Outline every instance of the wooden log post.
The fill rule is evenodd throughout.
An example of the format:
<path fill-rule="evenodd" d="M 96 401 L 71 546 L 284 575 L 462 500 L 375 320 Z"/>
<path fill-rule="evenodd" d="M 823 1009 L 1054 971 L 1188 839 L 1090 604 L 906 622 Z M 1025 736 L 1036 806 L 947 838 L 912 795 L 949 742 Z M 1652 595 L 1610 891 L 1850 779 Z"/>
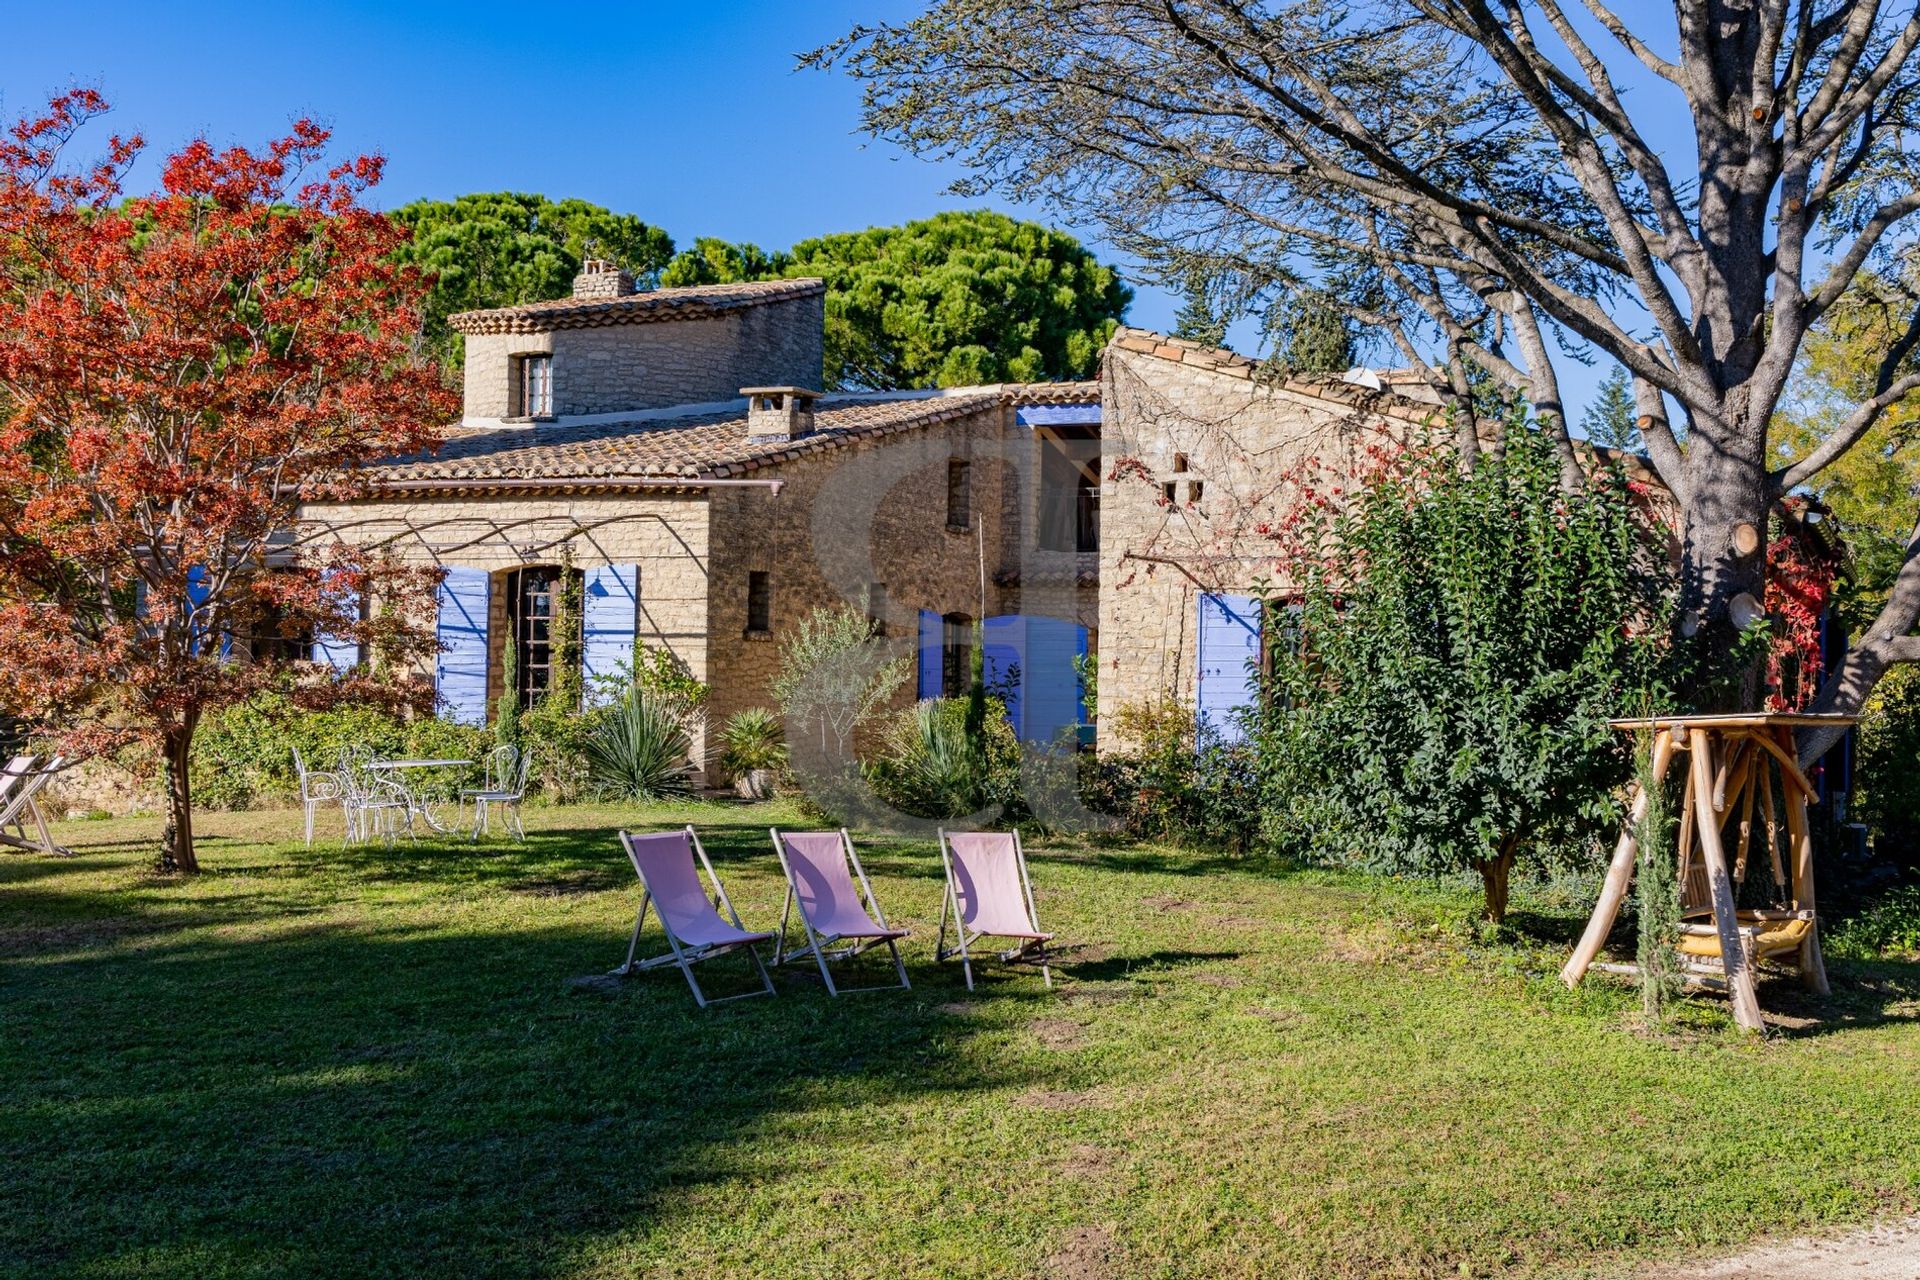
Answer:
<path fill-rule="evenodd" d="M 1714 763 L 1711 732 L 1700 727 L 1690 730 L 1691 773 L 1697 817 L 1694 825 L 1711 893 L 1713 917 L 1720 944 L 1722 962 L 1736 1023 L 1746 1030 L 1762 1034 L 1765 1028 L 1754 985 L 1753 968 L 1740 933 L 1732 887 L 1713 802 Z"/>
<path fill-rule="evenodd" d="M 1564 983 L 1570 988 L 1578 984 L 1600 951 L 1617 917 L 1633 874 L 1637 850 L 1637 829 L 1646 812 L 1649 796 L 1635 787 L 1627 817 L 1604 879 L 1598 902 L 1582 935 L 1560 975 Z M 1676 749 L 1675 734 L 1671 731 L 1657 731 L 1655 738 L 1650 770 L 1656 785 L 1664 781 Z"/>
<path fill-rule="evenodd" d="M 1811 790 L 1809 786 L 1792 784 L 1785 778 L 1783 769 L 1783 790 L 1787 792 L 1785 805 L 1787 826 L 1792 847 L 1792 889 L 1794 907 L 1813 912 L 1813 920 L 1798 953 L 1802 984 L 1817 995 L 1831 994 L 1819 938 L 1819 918 L 1816 904 L 1812 860 L 1812 843 L 1807 811 Z M 1791 729 L 1780 730 L 1784 748 L 1792 746 Z"/>

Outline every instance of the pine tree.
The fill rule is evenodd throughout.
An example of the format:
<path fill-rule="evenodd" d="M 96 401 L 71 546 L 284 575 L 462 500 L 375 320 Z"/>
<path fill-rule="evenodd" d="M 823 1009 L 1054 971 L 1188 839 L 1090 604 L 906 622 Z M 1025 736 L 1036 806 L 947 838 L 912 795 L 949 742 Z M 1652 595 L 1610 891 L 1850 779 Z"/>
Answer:
<path fill-rule="evenodd" d="M 1203 276 L 1196 275 L 1190 278 L 1185 290 L 1183 303 L 1176 317 L 1172 336 L 1193 342 L 1206 347 L 1222 347 L 1226 342 L 1227 320 L 1214 306 L 1207 281 Z"/>
<path fill-rule="evenodd" d="M 1581 428 L 1587 439 L 1595 445 L 1638 452 L 1642 445 L 1642 439 L 1637 425 L 1637 410 L 1628 377 L 1623 367 L 1616 365 L 1599 387 L 1594 401 L 1589 404 L 1581 421 Z"/>

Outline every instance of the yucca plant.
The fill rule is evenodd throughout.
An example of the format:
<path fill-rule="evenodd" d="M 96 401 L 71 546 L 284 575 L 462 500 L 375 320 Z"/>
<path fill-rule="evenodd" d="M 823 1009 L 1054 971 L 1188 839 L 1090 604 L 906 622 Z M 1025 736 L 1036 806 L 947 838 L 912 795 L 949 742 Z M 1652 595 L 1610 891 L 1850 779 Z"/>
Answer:
<path fill-rule="evenodd" d="M 1019 787 L 1019 747 L 998 705 L 993 703 L 978 739 L 968 733 L 968 701 L 960 699 L 925 700 L 902 714 L 889 730 L 881 755 L 867 766 L 868 781 L 883 800 L 911 816 L 936 819 L 955 818 L 1006 807 L 1017 800 Z"/>
<path fill-rule="evenodd" d="M 692 790 L 686 766 L 692 742 L 683 716 L 675 705 L 633 686 L 613 705 L 600 714 L 584 743 L 590 781 L 603 795 L 641 802 Z"/>

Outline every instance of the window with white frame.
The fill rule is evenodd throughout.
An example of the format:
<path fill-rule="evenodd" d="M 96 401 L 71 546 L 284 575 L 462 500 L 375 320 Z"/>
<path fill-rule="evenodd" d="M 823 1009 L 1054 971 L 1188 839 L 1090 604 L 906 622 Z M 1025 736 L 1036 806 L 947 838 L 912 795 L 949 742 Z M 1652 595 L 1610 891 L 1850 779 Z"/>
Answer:
<path fill-rule="evenodd" d="M 517 357 L 516 364 L 517 401 L 515 408 L 518 417 L 535 418 L 552 416 L 552 356 L 545 353 Z"/>

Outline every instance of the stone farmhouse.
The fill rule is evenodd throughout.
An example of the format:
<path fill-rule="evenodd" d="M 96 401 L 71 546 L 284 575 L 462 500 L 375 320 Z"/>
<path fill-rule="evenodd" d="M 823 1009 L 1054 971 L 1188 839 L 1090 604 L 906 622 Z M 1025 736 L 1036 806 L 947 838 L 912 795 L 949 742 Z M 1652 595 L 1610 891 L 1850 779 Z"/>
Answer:
<path fill-rule="evenodd" d="M 302 507 L 302 527 L 446 570 L 433 611 L 442 650 L 430 675 L 446 714 L 476 724 L 489 719 L 505 690 L 507 637 L 518 656 L 516 697 L 528 704 L 552 684 L 559 647 L 550 628 L 563 571 L 579 574 L 587 676 L 614 674 L 640 644 L 666 649 L 711 688 L 710 721 L 770 702 L 780 643 L 814 607 L 856 603 L 916 672 L 901 701 L 960 692 L 980 633 L 989 677 L 1023 739 L 1053 741 L 1086 722 L 1076 658 L 1097 653 L 1101 705 L 1177 697 L 1218 727 L 1249 692 L 1246 662 L 1262 645 L 1250 591 L 1266 570 L 1255 548 L 1236 549 L 1213 529 L 1239 519 L 1274 475 L 1309 456 L 1330 467 L 1349 466 L 1366 441 L 1432 415 L 1434 407 L 1390 390 L 1264 379 L 1246 358 L 1130 329 L 1115 334 L 1098 383 L 983 386 L 912 392 L 821 393 L 824 284 L 806 279 L 637 292 L 624 272 L 590 261 L 569 298 L 454 316 L 466 342 L 464 414 L 435 455 L 395 459 L 377 468 L 363 499 Z M 347 666 L 362 656 L 321 637 L 312 656 Z"/>

